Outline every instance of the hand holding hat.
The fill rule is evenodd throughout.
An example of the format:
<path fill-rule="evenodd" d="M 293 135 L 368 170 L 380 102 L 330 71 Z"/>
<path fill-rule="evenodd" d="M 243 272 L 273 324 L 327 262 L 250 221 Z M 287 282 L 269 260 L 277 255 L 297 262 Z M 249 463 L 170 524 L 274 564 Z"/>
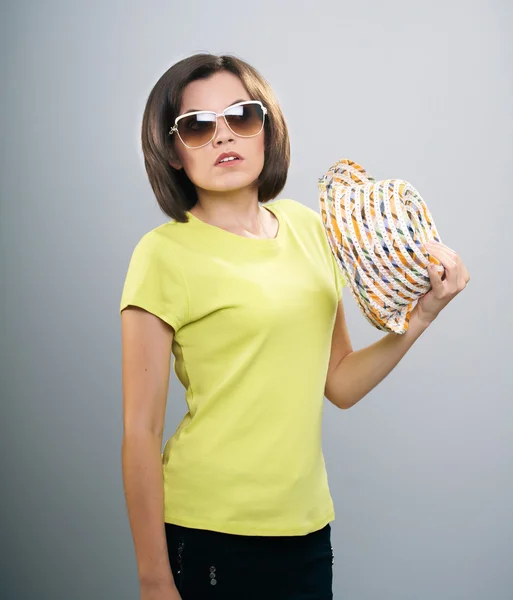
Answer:
<path fill-rule="evenodd" d="M 429 253 L 440 261 L 444 267 L 444 275 L 440 276 L 430 263 L 428 266 L 428 272 L 430 276 L 431 286 L 431 290 L 420 298 L 415 309 L 422 320 L 428 323 L 432 322 L 446 305 L 459 293 L 465 288 L 470 279 L 469 273 L 458 254 L 453 250 L 441 243 L 433 242 L 429 242 L 425 245 Z"/>
<path fill-rule="evenodd" d="M 352 294 L 368 321 L 378 329 L 401 334 L 405 333 L 414 310 L 425 323 L 431 323 L 443 308 L 464 288 L 470 279 L 468 272 L 457 254 L 442 243 L 430 212 L 417 190 L 408 181 L 393 179 L 376 181 L 362 166 L 348 159 L 341 159 L 334 164 L 325 175 L 318 180 L 321 215 L 327 238 Z"/>

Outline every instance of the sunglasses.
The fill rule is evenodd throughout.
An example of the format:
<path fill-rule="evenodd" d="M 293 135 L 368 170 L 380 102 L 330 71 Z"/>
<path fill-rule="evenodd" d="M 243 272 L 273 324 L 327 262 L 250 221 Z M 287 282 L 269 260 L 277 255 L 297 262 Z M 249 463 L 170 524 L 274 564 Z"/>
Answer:
<path fill-rule="evenodd" d="M 257 135 L 263 130 L 267 108 L 259 101 L 253 100 L 238 103 L 228 107 L 220 114 L 213 111 L 197 111 L 184 114 L 176 118 L 174 125 L 169 132 L 169 136 L 176 132 L 184 145 L 190 148 L 198 148 L 206 145 L 214 139 L 217 131 L 217 117 L 223 116 L 228 127 L 235 135 L 242 137 L 252 137 Z"/>

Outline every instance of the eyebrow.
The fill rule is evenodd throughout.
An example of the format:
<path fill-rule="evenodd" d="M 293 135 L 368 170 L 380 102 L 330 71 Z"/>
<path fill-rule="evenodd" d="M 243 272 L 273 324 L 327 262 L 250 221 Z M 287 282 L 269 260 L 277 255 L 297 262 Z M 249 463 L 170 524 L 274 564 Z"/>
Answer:
<path fill-rule="evenodd" d="M 233 105 L 238 103 L 241 102 L 250 101 L 247 99 L 238 99 L 229 104 L 226 108 Z M 199 111 L 206 110 L 208 109 L 198 109 L 193 108 L 186 110 L 181 114 L 185 114 L 190 112 L 194 112 Z M 215 111 L 210 111 L 213 112 Z"/>

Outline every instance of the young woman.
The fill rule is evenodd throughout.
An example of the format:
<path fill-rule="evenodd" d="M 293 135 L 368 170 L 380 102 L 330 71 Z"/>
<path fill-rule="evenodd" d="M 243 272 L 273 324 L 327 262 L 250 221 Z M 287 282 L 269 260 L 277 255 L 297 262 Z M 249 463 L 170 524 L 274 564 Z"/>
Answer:
<path fill-rule="evenodd" d="M 433 252 L 446 266 L 446 281 L 433 279 L 433 289 L 418 303 L 405 336 L 389 335 L 367 348 L 354 352 L 347 332 L 341 296 L 345 282 L 331 253 L 319 214 L 291 198 L 275 200 L 285 185 L 289 163 L 289 139 L 285 120 L 270 86 L 254 68 L 236 57 L 198 54 L 176 63 L 160 78 L 149 95 L 142 124 L 142 143 L 148 177 L 160 206 L 170 220 L 144 235 L 134 249 L 121 298 L 123 362 L 124 432 L 122 454 L 126 500 L 137 560 L 142 600 L 252 600 L 331 600 L 333 555 L 330 522 L 335 518 L 321 445 L 321 422 L 324 397 L 343 410 L 355 404 L 387 375 L 449 300 L 464 286 L 465 271 L 456 254 L 439 243 Z M 188 411 L 161 453 L 171 354 L 177 376 L 185 388 Z"/>

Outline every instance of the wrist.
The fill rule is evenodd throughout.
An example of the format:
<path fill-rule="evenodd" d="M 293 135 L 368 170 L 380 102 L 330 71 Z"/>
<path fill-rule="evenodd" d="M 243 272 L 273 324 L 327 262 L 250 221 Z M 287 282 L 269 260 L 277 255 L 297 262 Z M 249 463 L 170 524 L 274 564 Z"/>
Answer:
<path fill-rule="evenodd" d="M 141 589 L 150 590 L 154 589 L 154 590 L 174 588 L 176 587 L 176 585 L 170 569 L 169 571 L 161 574 L 157 574 L 145 575 L 139 574 L 139 581 Z"/>
<path fill-rule="evenodd" d="M 414 328 L 418 328 L 421 332 L 427 329 L 435 319 L 437 317 L 430 316 L 424 313 L 417 303 L 410 316 L 409 324 L 409 328 L 413 326 Z"/>

